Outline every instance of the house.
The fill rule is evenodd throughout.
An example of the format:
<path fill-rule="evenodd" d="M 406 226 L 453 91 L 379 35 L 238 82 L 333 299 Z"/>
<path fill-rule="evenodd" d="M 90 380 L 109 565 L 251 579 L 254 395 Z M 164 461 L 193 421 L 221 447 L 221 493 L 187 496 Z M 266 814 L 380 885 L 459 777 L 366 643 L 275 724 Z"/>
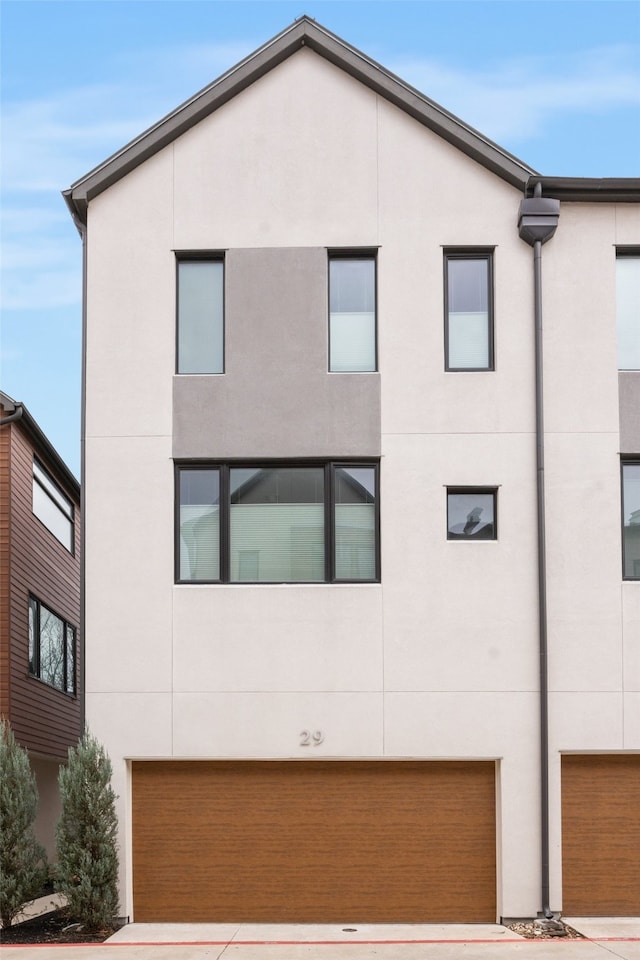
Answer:
<path fill-rule="evenodd" d="M 51 860 L 55 852 L 55 828 L 59 815 L 58 769 L 80 737 L 83 711 L 80 621 L 80 485 L 26 407 L 0 391 L 0 715 L 9 720 L 18 743 L 27 749 L 38 787 L 39 803 L 35 831 Z"/>
<path fill-rule="evenodd" d="M 640 592 L 635 515 L 640 506 L 639 332 L 640 179 L 588 180 L 542 176 L 312 20 L 304 17 L 65 191 L 66 201 L 83 239 L 85 263 L 85 407 L 87 711 L 91 727 L 110 752 L 119 801 L 122 911 L 137 921 L 482 921 L 547 914 L 639 914 Z"/>

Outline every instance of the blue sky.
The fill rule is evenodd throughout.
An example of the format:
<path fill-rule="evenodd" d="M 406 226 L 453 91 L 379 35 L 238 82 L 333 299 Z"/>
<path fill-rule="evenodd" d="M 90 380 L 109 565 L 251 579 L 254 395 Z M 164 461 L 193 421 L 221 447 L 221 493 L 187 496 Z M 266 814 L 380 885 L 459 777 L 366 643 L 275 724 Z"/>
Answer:
<path fill-rule="evenodd" d="M 252 0 L 0 0 L 2 123 L 2 344 L 0 388 L 24 402 L 74 472 L 79 473 L 81 334 L 81 244 L 59 192 L 304 13 L 308 14 L 545 175 L 592 177 L 640 175 L 640 0 L 337 0 L 333 2 Z"/>

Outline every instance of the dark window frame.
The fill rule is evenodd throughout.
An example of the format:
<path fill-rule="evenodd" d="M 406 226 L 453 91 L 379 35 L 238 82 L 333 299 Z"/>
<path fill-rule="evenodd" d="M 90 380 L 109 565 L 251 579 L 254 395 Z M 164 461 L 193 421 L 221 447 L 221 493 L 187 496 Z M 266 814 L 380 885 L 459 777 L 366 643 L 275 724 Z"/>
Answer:
<path fill-rule="evenodd" d="M 77 627 L 60 614 L 49 605 L 29 592 L 28 608 L 29 626 L 29 643 L 28 672 L 30 677 L 69 697 L 77 698 L 77 670 L 78 632 Z M 58 686 L 41 676 L 41 646 L 42 642 L 41 625 L 42 618 L 41 614 L 42 608 L 59 620 L 63 626 L 63 686 Z M 72 630 L 73 638 L 73 660 L 72 685 L 70 683 L 68 657 L 68 630 Z M 33 657 L 30 656 L 31 650 L 31 613 L 33 613 Z"/>
<path fill-rule="evenodd" d="M 495 247 L 443 247 L 444 314 L 444 343 L 445 371 L 458 373 L 489 372 L 495 372 L 495 297 L 494 284 L 495 270 L 494 265 Z M 487 312 L 488 362 L 486 366 L 474 367 L 451 366 L 449 359 L 449 262 L 460 260 L 485 260 L 487 264 Z"/>
<path fill-rule="evenodd" d="M 36 513 L 32 495 L 32 514 L 49 532 L 55 539 L 71 556 L 75 556 L 75 504 L 62 488 L 38 457 L 34 455 L 32 467 L 32 484 L 36 484 L 58 511 L 69 521 L 70 529 L 70 546 L 63 542 L 57 534 L 47 523 L 43 518 Z M 67 504 L 68 510 L 64 509 L 37 475 L 36 468 L 42 472 L 49 483 L 53 486 L 60 497 Z"/>
<path fill-rule="evenodd" d="M 636 466 L 640 469 L 640 455 L 625 455 L 620 462 L 620 498 L 621 520 L 621 545 L 622 577 L 623 581 L 632 582 L 636 582 L 640 581 L 640 570 L 637 576 L 627 574 L 626 571 L 627 560 L 625 546 L 625 508 L 624 485 L 624 475 L 625 467 L 630 466 Z"/>
<path fill-rule="evenodd" d="M 276 459 L 211 461 L 206 460 L 174 461 L 174 582 L 178 585 L 228 585 L 275 584 L 286 583 L 299 585 L 346 584 L 373 584 L 381 582 L 380 517 L 380 461 L 374 458 L 352 458 L 348 459 Z M 259 469 L 290 468 L 309 467 L 324 468 L 323 504 L 324 510 L 324 579 L 305 581 L 236 581 L 230 579 L 230 470 L 236 468 Z M 368 467 L 375 471 L 374 533 L 375 537 L 375 577 L 371 579 L 348 579 L 335 577 L 335 472 L 341 468 L 360 468 Z M 180 474 L 181 470 L 219 470 L 220 512 L 219 578 L 215 580 L 180 579 Z"/>
<path fill-rule="evenodd" d="M 226 370 L 226 286 L 227 270 L 225 250 L 174 250 L 175 260 L 175 375 L 180 376 L 220 376 L 225 374 Z M 221 263 L 223 268 L 222 295 L 222 370 L 216 373 L 198 373 L 180 372 L 180 337 L 179 314 L 180 280 L 179 282 L 180 263 L 201 262 Z"/>
<path fill-rule="evenodd" d="M 361 248 L 327 248 L 327 371 L 332 374 L 370 374 L 379 372 L 378 333 L 378 248 L 367 247 Z M 330 263 L 339 260 L 373 260 L 374 269 L 374 369 L 369 371 L 332 371 L 331 366 L 331 284 L 330 275 L 331 271 Z"/>
<path fill-rule="evenodd" d="M 499 487 L 495 485 L 473 485 L 467 486 L 456 485 L 446 487 L 446 537 L 448 542 L 496 542 L 498 539 L 498 491 Z M 493 537 L 460 537 L 451 535 L 449 525 L 449 495 L 472 495 L 474 494 L 489 495 L 493 497 Z"/>

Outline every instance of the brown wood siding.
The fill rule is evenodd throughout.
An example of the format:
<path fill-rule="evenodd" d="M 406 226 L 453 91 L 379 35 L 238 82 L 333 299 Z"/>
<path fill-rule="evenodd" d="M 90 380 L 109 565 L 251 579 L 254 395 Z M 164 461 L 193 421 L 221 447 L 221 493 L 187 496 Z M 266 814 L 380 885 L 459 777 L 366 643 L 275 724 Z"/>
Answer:
<path fill-rule="evenodd" d="M 9 714 L 17 740 L 31 751 L 42 756 L 60 759 L 66 758 L 68 747 L 76 743 L 80 732 L 81 707 L 79 683 L 81 672 L 77 669 L 77 695 L 73 698 L 29 675 L 28 652 L 28 600 L 30 592 L 76 628 L 76 669 L 79 665 L 80 645 L 80 507 L 75 503 L 75 555 L 71 554 L 32 513 L 32 480 L 33 446 L 19 420 L 9 426 L 11 467 L 10 580 L 9 586 L 10 688 Z M 44 458 L 39 457 L 73 502 L 74 496 Z"/>
<path fill-rule="evenodd" d="M 9 662 L 9 605 L 10 563 L 9 540 L 10 466 L 10 424 L 0 428 L 0 716 L 9 717 Z M 0 406 L 0 414 L 4 412 Z"/>
<path fill-rule="evenodd" d="M 563 911 L 564 915 L 591 916 L 640 916 L 640 755 L 622 755 L 594 756 L 584 755 L 562 757 Z"/>
<path fill-rule="evenodd" d="M 421 922 L 439 921 L 496 922 L 495 793 L 495 764 L 487 762 L 314 762 L 174 761 L 133 763 L 133 892 L 135 921 L 322 922 Z"/>

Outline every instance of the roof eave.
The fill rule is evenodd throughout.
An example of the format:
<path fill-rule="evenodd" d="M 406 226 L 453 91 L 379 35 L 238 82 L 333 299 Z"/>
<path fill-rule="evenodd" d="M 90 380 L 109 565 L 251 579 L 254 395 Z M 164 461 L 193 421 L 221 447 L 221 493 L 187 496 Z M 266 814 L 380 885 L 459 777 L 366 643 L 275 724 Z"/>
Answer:
<path fill-rule="evenodd" d="M 11 412 L 21 409 L 21 415 L 13 422 L 22 424 L 32 441 L 35 448 L 63 482 L 77 503 L 80 503 L 80 485 L 77 479 L 27 408 L 22 402 L 13 400 L 10 396 L 0 391 L 0 403 L 5 409 Z"/>
<path fill-rule="evenodd" d="M 640 202 L 640 178 L 581 178 L 534 176 L 530 179 L 527 189 L 527 194 L 532 195 L 536 184 L 540 183 L 542 187 L 543 196 L 553 197 L 564 202 L 596 202 L 621 203 Z"/>
<path fill-rule="evenodd" d="M 524 190 L 535 171 L 368 57 L 307 17 L 301 17 L 274 38 L 73 184 L 63 195 L 76 223 L 86 224 L 88 202 L 263 76 L 305 45 L 352 76 L 432 130 L 444 139 L 515 187 Z"/>

